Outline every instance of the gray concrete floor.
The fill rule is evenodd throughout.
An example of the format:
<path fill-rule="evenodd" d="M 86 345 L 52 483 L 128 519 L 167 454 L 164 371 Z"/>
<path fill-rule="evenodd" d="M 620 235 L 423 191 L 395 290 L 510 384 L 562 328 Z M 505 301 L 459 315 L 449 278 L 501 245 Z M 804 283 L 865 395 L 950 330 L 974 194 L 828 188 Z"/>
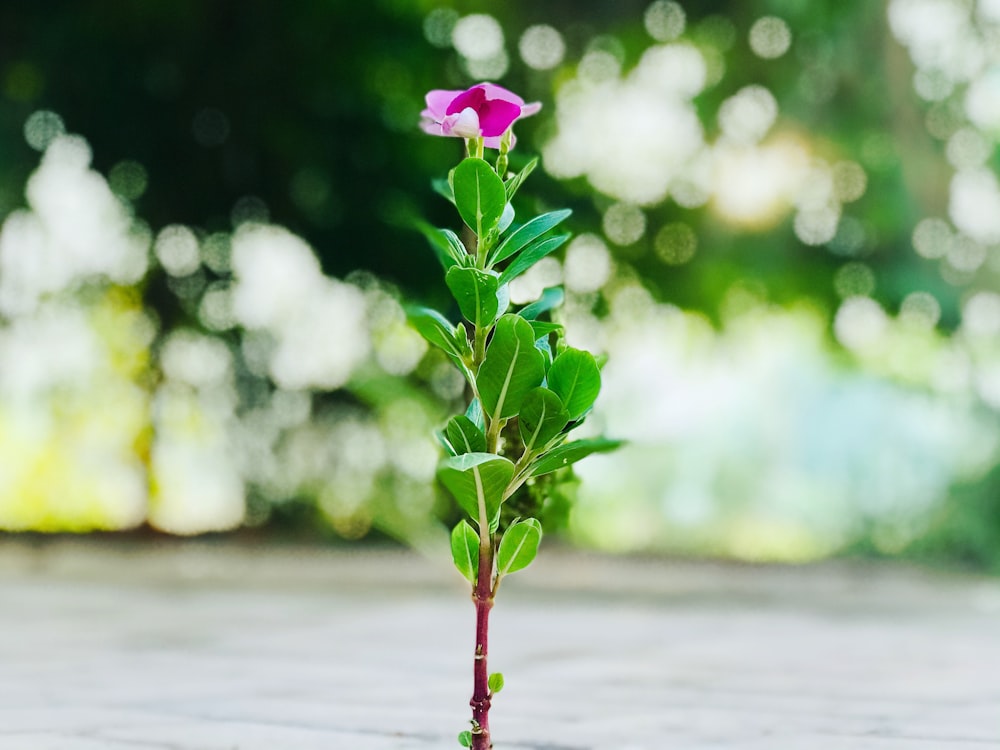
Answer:
<path fill-rule="evenodd" d="M 389 750 L 454 750 L 469 713 L 473 611 L 457 574 L 409 553 L 394 551 L 328 551 L 200 544 L 148 545 L 59 540 L 38 545 L 0 536 L 0 750 Z M 497 749 L 574 750 L 975 750 L 1000 747 L 1000 580 L 927 573 L 894 566 L 756 567 L 607 558 L 549 551 L 534 567 L 506 581 L 494 613 L 490 668 L 505 672 L 508 687 L 496 697 L 492 719 Z"/>

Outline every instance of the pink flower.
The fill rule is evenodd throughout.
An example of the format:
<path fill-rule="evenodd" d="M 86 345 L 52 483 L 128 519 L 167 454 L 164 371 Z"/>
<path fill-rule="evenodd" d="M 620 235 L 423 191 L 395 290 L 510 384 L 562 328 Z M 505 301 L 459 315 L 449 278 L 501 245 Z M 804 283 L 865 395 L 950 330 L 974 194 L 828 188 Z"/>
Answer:
<path fill-rule="evenodd" d="M 476 85 L 465 91 L 441 90 L 432 90 L 425 96 L 427 107 L 421 114 L 423 118 L 421 126 L 424 131 L 431 134 L 467 138 L 483 137 L 485 147 L 499 149 L 501 137 L 517 119 L 535 114 L 541 107 L 540 103 L 525 104 L 522 98 L 500 86 L 485 82 Z"/>

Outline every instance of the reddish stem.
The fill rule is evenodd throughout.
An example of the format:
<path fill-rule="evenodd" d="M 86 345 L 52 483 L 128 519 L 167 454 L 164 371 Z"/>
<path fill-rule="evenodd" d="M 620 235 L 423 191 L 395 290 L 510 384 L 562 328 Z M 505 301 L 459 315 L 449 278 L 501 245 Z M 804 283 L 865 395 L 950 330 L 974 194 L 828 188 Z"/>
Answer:
<path fill-rule="evenodd" d="M 473 599 L 476 609 L 476 646 L 474 654 L 474 684 L 473 695 L 470 701 L 473 722 L 471 750 L 489 750 L 492 746 L 489 725 L 489 712 L 491 704 L 491 696 L 488 683 L 489 674 L 487 665 L 488 647 L 488 631 L 489 615 L 493 605 L 492 585 L 493 571 L 493 553 L 492 544 L 487 538 L 487 543 L 480 547 L 479 565 L 477 585 L 473 593 Z"/>

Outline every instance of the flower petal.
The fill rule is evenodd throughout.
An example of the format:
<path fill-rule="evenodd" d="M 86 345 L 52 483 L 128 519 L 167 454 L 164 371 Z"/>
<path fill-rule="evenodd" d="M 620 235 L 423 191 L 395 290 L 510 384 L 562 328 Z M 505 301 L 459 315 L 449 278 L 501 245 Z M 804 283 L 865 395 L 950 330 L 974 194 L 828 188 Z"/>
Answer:
<path fill-rule="evenodd" d="M 482 88 L 486 94 L 486 98 L 490 100 L 501 100 L 513 103 L 523 107 L 525 101 L 516 94 L 498 85 L 487 82 L 483 82 L 476 87 Z"/>
<path fill-rule="evenodd" d="M 534 102 L 532 103 L 523 105 L 521 109 L 521 117 L 527 117 L 536 114 L 542 108 L 542 104 L 539 102 Z"/>
<path fill-rule="evenodd" d="M 483 86 L 476 86 L 460 93 L 451 101 L 446 110 L 446 114 L 449 115 L 461 112 L 468 107 L 478 111 L 486 100 L 486 94 Z"/>
<path fill-rule="evenodd" d="M 457 114 L 448 115 L 442 123 L 442 129 L 444 134 L 458 137 L 469 138 L 480 137 L 481 133 L 479 116 L 473 108 L 467 107 Z"/>
<path fill-rule="evenodd" d="M 485 147 L 490 149 L 499 150 L 501 146 L 502 135 L 499 136 L 485 137 L 483 142 Z M 516 143 L 516 138 L 512 132 L 510 138 L 509 150 L 513 150 Z"/>
<path fill-rule="evenodd" d="M 429 134 L 468 138 L 483 137 L 485 146 L 489 148 L 499 148 L 501 139 L 517 119 L 537 114 L 541 107 L 540 102 L 525 103 L 521 97 L 501 86 L 488 82 L 482 82 L 464 91 L 456 90 L 432 90 L 424 96 L 428 107 L 421 112 L 420 128 Z"/>
<path fill-rule="evenodd" d="M 420 123 L 420 128 L 425 132 L 432 135 L 445 135 L 442 129 L 442 124 L 432 119 L 423 119 Z"/>
<path fill-rule="evenodd" d="M 502 135 L 521 114 L 521 107 L 517 104 L 503 100 L 487 100 L 479 109 L 479 123 L 483 136 L 490 137 Z"/>
<path fill-rule="evenodd" d="M 448 114 L 448 106 L 455 98 L 464 92 L 460 90 L 432 90 L 426 94 L 425 99 L 427 106 L 425 113 L 431 118 L 439 121 L 444 119 L 445 115 Z"/>

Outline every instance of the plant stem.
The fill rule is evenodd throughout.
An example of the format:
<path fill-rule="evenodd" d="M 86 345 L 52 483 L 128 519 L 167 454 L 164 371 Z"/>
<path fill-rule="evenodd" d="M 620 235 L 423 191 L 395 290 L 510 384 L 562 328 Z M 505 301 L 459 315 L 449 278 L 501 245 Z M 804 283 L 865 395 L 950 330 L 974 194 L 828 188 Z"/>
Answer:
<path fill-rule="evenodd" d="M 493 605 L 492 579 L 493 575 L 493 547 L 488 528 L 481 533 L 481 539 L 477 585 L 473 593 L 473 600 L 476 610 L 476 645 L 474 653 L 474 679 L 473 694 L 471 700 L 473 726 L 472 733 L 472 750 L 489 750 L 492 746 L 489 725 L 489 714 L 491 699 L 488 682 L 489 675 L 487 662 L 488 650 L 488 631 L 489 615 Z"/>
<path fill-rule="evenodd" d="M 490 529 L 490 519 L 486 516 L 485 508 L 481 506 L 478 520 L 480 540 L 479 559 L 476 584 L 472 596 L 476 611 L 476 642 L 474 654 L 473 693 L 470 703 L 472 710 L 472 750 L 490 750 L 492 744 L 489 726 L 489 713 L 492 698 L 488 682 L 489 674 L 487 661 L 488 653 L 488 635 L 489 615 L 494 603 L 493 579 L 494 559 L 494 549 L 493 536 Z M 474 334 L 474 366 L 476 373 L 485 357 L 485 345 L 488 327 L 476 324 Z M 503 422 L 498 418 L 492 419 L 486 416 L 487 452 L 498 453 L 499 431 Z M 477 238 L 477 252 L 482 249 L 481 240 Z M 484 257 L 480 262 L 485 263 Z"/>
<path fill-rule="evenodd" d="M 485 349 L 487 329 L 484 327 L 476 326 L 474 336 L 474 364 L 477 368 L 482 362 L 485 357 Z"/>

